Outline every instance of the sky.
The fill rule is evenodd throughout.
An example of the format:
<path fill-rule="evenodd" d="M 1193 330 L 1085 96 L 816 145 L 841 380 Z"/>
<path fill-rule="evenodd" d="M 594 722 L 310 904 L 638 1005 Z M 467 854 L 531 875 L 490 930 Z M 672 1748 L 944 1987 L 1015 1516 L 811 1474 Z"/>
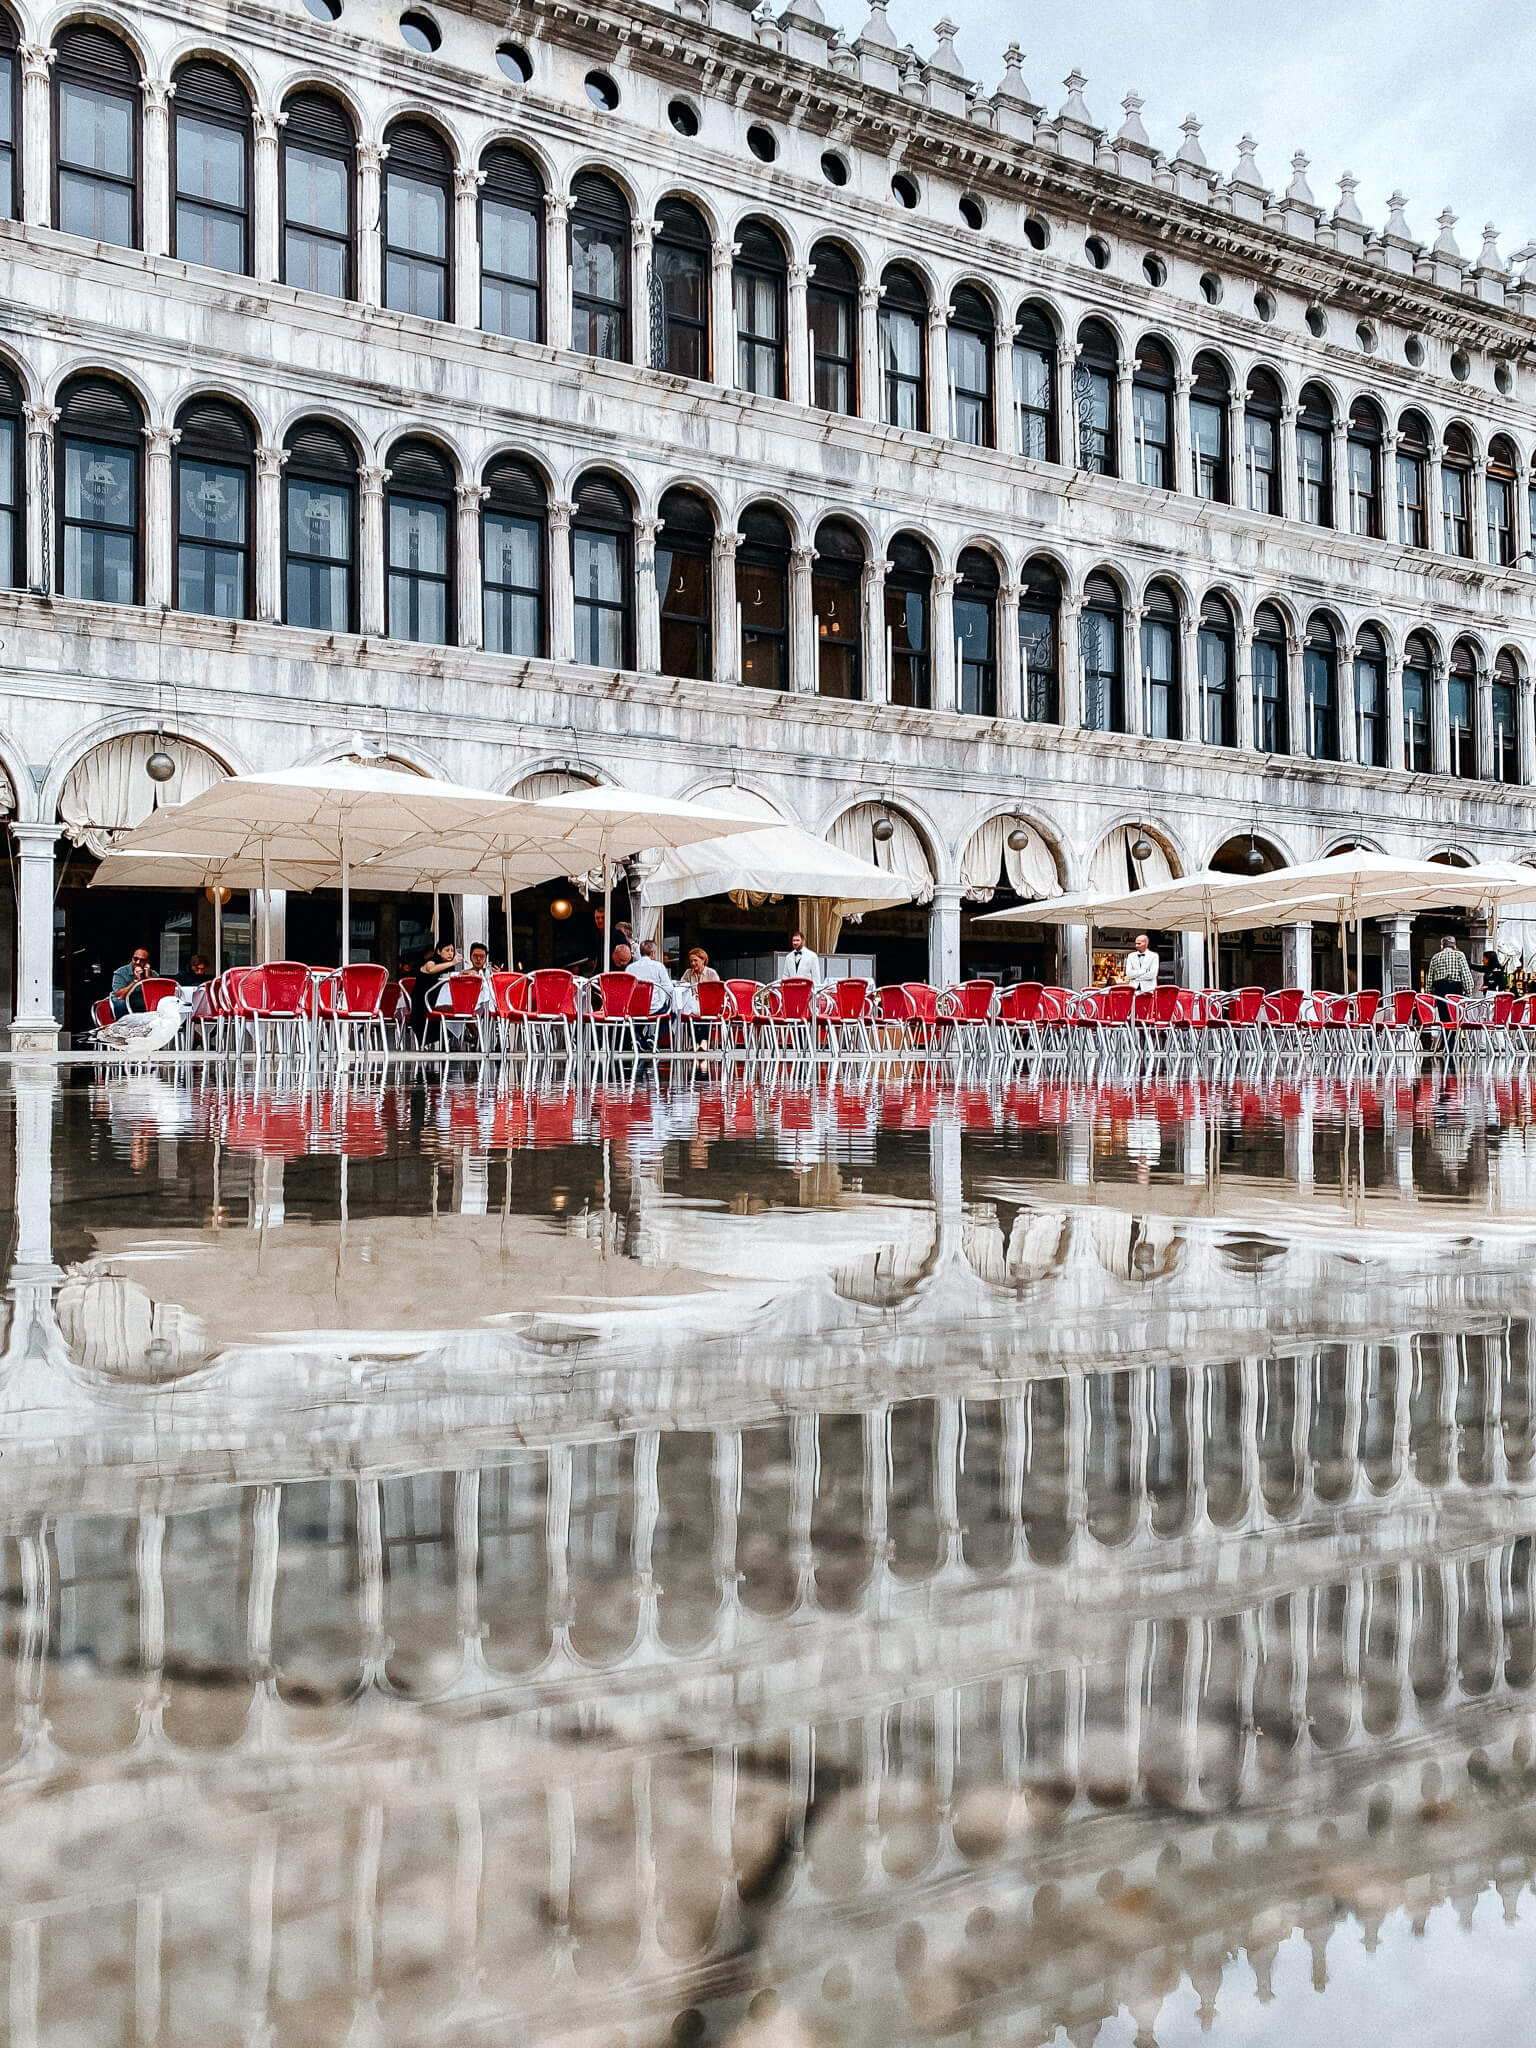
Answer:
<path fill-rule="evenodd" d="M 1023 74 L 1034 98 L 1054 115 L 1066 97 L 1061 82 L 1075 65 L 1088 76 L 1085 98 L 1096 123 L 1113 134 L 1122 121 L 1121 100 L 1133 89 L 1146 100 L 1142 120 L 1153 145 L 1171 156 L 1181 143 L 1179 124 L 1191 112 L 1204 123 L 1200 140 L 1210 163 L 1226 177 L 1237 163 L 1237 139 L 1247 130 L 1257 138 L 1259 170 L 1272 190 L 1284 191 L 1296 150 L 1310 157 L 1309 181 L 1319 205 L 1334 206 L 1341 172 L 1360 179 L 1357 202 L 1371 227 L 1385 223 L 1387 195 L 1399 187 L 1408 196 L 1407 219 L 1417 240 L 1433 242 L 1436 218 L 1447 205 L 1458 217 L 1456 237 L 1463 254 L 1476 259 L 1485 221 L 1496 222 L 1503 259 L 1536 239 L 1536 179 L 1532 176 L 1531 97 L 1536 65 L 1536 6 L 1520 0 L 1245 0 L 1034 0 L 1030 6 L 1002 6 L 987 0 L 891 0 L 889 19 L 897 39 L 926 57 L 934 47 L 933 25 L 947 13 L 961 26 L 956 43 L 966 72 L 990 91 L 1002 74 L 1002 48 L 1016 38 L 1025 51 Z M 826 18 L 856 37 L 868 13 L 864 0 L 822 0 Z"/>

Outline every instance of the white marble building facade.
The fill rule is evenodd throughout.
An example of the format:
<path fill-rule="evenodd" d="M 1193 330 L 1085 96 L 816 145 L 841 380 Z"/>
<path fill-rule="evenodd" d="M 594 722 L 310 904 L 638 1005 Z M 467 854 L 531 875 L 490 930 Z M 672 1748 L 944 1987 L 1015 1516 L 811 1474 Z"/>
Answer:
<path fill-rule="evenodd" d="M 880 6 L 850 43 L 808 1 L 773 21 L 727 1 L 397 13 L 370 0 L 283 4 L 9 15 L 11 219 L 0 221 L 9 586 L 0 596 L 0 762 L 10 783 L 15 1045 L 51 1045 L 60 1013 L 53 899 L 65 845 L 96 845 L 157 798 L 139 759 L 164 733 L 184 773 L 285 766 L 346 751 L 359 730 L 421 772 L 503 789 L 553 767 L 684 795 L 736 781 L 823 833 L 864 804 L 904 814 L 925 862 L 932 972 L 959 971 L 961 902 L 979 887 L 974 835 L 991 819 L 1019 821 L 1070 889 L 1134 841 L 1178 871 L 1252 836 L 1276 864 L 1352 843 L 1469 859 L 1524 851 L 1531 837 L 1536 292 L 1486 234 L 1476 260 L 1459 255 L 1448 216 L 1431 247 L 1414 241 L 1401 206 L 1370 230 L 1345 179 L 1337 207 L 1318 205 L 1299 159 L 1283 192 L 1266 189 L 1250 148 L 1226 180 L 1205 165 L 1194 123 L 1171 158 L 1148 142 L 1134 94 L 1116 135 L 1094 123 L 1075 72 L 1057 115 L 1033 100 L 1014 53 L 990 94 L 966 79 L 948 33 L 926 61 L 895 46 Z"/>

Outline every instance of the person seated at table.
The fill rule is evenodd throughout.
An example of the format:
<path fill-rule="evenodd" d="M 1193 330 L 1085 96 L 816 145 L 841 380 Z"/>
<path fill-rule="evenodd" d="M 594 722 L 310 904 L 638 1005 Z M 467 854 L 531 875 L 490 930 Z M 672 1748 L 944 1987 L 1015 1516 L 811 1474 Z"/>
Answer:
<path fill-rule="evenodd" d="M 150 955 L 146 947 L 140 946 L 135 948 L 129 962 L 115 970 L 112 977 L 109 999 L 113 1020 L 144 1009 L 142 996 L 136 986 L 151 977 Z"/>
<path fill-rule="evenodd" d="M 720 978 L 717 972 L 710 966 L 707 952 L 701 947 L 696 946 L 689 949 L 686 967 L 681 977 L 682 984 L 696 990 L 701 982 L 718 982 Z"/>
<path fill-rule="evenodd" d="M 1160 971 L 1160 958 L 1156 951 L 1150 948 L 1148 934 L 1142 933 L 1136 936 L 1133 948 L 1125 957 L 1122 967 L 1122 980 L 1138 993 L 1149 993 L 1157 987 Z"/>
<path fill-rule="evenodd" d="M 190 985 L 206 984 L 212 980 L 212 970 L 205 957 L 195 952 L 191 957 L 185 982 Z"/>
<path fill-rule="evenodd" d="M 1483 957 L 1482 987 L 1483 993 L 1498 993 L 1507 992 L 1509 988 L 1509 974 L 1496 951 L 1486 950 Z"/>
<path fill-rule="evenodd" d="M 456 945 L 451 941 L 444 941 L 430 949 L 417 967 L 411 998 L 411 1029 L 419 1048 L 425 1044 L 428 1010 L 442 1007 L 446 992 L 446 977 L 461 968 Z"/>
<path fill-rule="evenodd" d="M 790 944 L 781 973 L 781 979 L 794 978 L 807 978 L 818 984 L 822 978 L 822 969 L 817 955 L 807 947 L 802 933 L 795 931 L 790 936 Z"/>
<path fill-rule="evenodd" d="M 482 942 L 473 942 L 469 950 L 469 971 L 482 975 L 486 975 L 493 971 L 490 959 L 488 946 Z"/>

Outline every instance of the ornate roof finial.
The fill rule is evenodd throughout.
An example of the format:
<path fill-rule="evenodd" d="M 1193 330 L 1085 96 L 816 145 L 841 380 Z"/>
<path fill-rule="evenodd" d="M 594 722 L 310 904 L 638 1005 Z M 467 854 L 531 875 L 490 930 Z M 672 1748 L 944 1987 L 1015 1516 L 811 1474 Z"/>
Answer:
<path fill-rule="evenodd" d="M 1433 254 L 1460 261 L 1460 253 L 1453 231 L 1458 217 L 1447 207 L 1436 219 L 1440 232 L 1433 245 Z"/>
<path fill-rule="evenodd" d="M 1207 160 L 1199 142 L 1201 122 L 1191 113 L 1180 126 L 1185 139 L 1177 152 L 1174 160 L 1198 169 L 1208 168 Z"/>
<path fill-rule="evenodd" d="M 1355 198 L 1359 181 L 1354 175 L 1347 171 L 1340 176 L 1339 182 L 1341 197 L 1334 218 L 1362 228 L 1366 225 Z"/>
<path fill-rule="evenodd" d="M 1309 161 L 1305 154 L 1297 151 L 1291 160 L 1293 176 L 1285 195 L 1288 203 L 1305 207 L 1314 207 L 1316 202 L 1306 177 Z"/>
<path fill-rule="evenodd" d="M 1083 91 L 1087 82 L 1086 75 L 1075 67 L 1063 81 L 1069 95 L 1056 118 L 1061 121 L 1078 123 L 1091 129 L 1096 126 L 1084 100 Z"/>
<path fill-rule="evenodd" d="M 935 72 L 958 78 L 966 76 L 954 45 L 954 38 L 959 32 L 959 24 L 946 17 L 934 26 L 934 33 L 939 40 L 927 67 Z"/>
<path fill-rule="evenodd" d="M 871 0 L 871 10 L 869 18 L 857 39 L 859 43 L 883 49 L 893 50 L 897 47 L 887 17 L 888 0 Z"/>
<path fill-rule="evenodd" d="M 1125 118 L 1115 138 L 1116 142 L 1150 147 L 1150 141 L 1140 117 L 1145 101 L 1140 95 L 1133 91 L 1126 95 L 1122 103 Z"/>
<path fill-rule="evenodd" d="M 994 95 L 994 99 L 1012 100 L 1033 106 L 1033 97 L 1022 74 L 1023 50 L 1017 42 L 1011 42 L 1004 51 L 1005 73 Z"/>
<path fill-rule="evenodd" d="M 1262 175 L 1256 162 L 1256 141 L 1251 134 L 1244 133 L 1238 144 L 1239 158 L 1231 179 L 1232 185 L 1245 187 L 1258 191 L 1266 190 Z"/>
<path fill-rule="evenodd" d="M 1493 222 L 1487 222 L 1483 230 L 1483 245 L 1477 261 L 1477 269 L 1484 271 L 1502 272 L 1505 267 L 1498 248 L 1498 231 Z"/>
<path fill-rule="evenodd" d="M 1414 237 L 1405 217 L 1406 197 L 1400 190 L 1396 190 L 1388 198 L 1389 214 L 1383 233 L 1386 238 L 1399 239 L 1405 242 L 1415 242 Z"/>

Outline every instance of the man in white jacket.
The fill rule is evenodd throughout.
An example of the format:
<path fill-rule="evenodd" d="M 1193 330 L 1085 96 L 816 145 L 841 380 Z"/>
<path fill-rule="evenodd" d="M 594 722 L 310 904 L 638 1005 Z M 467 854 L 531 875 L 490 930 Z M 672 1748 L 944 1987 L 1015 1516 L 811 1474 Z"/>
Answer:
<path fill-rule="evenodd" d="M 822 969 L 817 955 L 806 947 L 803 934 L 796 932 L 791 935 L 789 949 L 785 956 L 780 978 L 807 978 L 819 984 L 822 978 Z"/>
<path fill-rule="evenodd" d="M 1160 959 L 1158 953 L 1150 948 L 1148 934 L 1142 933 L 1136 936 L 1134 947 L 1125 957 L 1123 965 L 1123 980 L 1139 993 L 1150 992 L 1157 987 L 1160 971 Z"/>

